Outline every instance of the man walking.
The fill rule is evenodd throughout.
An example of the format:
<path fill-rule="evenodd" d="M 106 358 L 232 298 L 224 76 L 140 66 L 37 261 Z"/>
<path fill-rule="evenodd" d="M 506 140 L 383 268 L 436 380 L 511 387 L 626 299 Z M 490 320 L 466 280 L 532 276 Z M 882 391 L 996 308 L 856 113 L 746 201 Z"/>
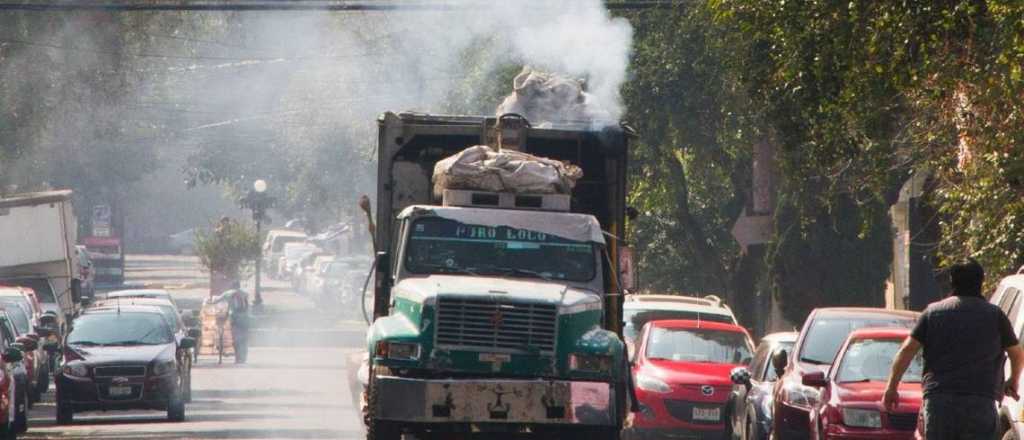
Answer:
<path fill-rule="evenodd" d="M 1018 399 L 1018 384 L 1024 359 L 1024 353 L 1008 319 L 998 307 L 989 303 L 981 294 L 984 272 L 980 264 L 972 259 L 951 266 L 950 272 L 953 296 L 929 305 L 919 318 L 914 329 L 901 348 L 894 361 L 883 400 L 884 405 L 890 412 L 898 406 L 898 385 L 904 373 L 919 350 L 923 348 L 924 365 L 923 390 L 924 431 L 927 440 L 991 439 L 995 437 L 998 424 L 995 403 L 1005 395 Z M 1007 382 L 1003 381 L 1005 355 L 1009 355 L 1011 366 L 1011 376 Z"/>

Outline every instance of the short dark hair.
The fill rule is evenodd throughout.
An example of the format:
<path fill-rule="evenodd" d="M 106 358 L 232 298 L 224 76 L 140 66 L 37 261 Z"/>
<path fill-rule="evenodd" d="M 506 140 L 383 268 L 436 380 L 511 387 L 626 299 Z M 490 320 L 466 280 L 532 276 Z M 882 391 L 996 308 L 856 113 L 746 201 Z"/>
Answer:
<path fill-rule="evenodd" d="M 985 275 L 983 267 L 974 258 L 968 258 L 952 265 L 950 269 L 950 277 L 954 295 L 961 296 L 981 296 L 981 291 Z"/>

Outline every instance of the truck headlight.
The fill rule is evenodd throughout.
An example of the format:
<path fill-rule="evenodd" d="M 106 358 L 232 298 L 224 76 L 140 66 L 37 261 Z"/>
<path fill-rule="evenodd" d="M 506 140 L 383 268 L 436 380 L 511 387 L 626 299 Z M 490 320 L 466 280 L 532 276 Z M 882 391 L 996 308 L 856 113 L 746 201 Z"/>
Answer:
<path fill-rule="evenodd" d="M 395 360 L 418 360 L 420 356 L 420 348 L 419 344 L 411 343 L 401 343 L 395 342 L 381 341 L 377 343 L 376 352 L 377 357 Z"/>
<path fill-rule="evenodd" d="M 577 354 L 574 353 L 569 355 L 569 369 L 574 371 L 589 372 L 597 373 L 602 372 L 611 373 L 612 361 L 612 356 Z"/>
<path fill-rule="evenodd" d="M 65 364 L 62 370 L 63 374 L 67 376 L 82 378 L 88 377 L 89 370 L 87 366 L 79 363 L 72 363 L 68 364 Z"/>
<path fill-rule="evenodd" d="M 635 386 L 640 389 L 645 391 L 657 393 L 667 393 L 671 392 L 671 387 L 663 381 L 654 377 L 642 374 L 638 374 L 636 377 L 636 381 Z"/>
<path fill-rule="evenodd" d="M 162 376 L 171 374 L 176 372 L 176 363 L 172 360 L 168 361 L 156 362 L 153 367 L 153 376 Z"/>
<path fill-rule="evenodd" d="M 848 408 L 843 408 L 842 411 L 843 423 L 848 426 L 862 428 L 881 428 L 881 418 L 879 410 L 868 409 Z"/>

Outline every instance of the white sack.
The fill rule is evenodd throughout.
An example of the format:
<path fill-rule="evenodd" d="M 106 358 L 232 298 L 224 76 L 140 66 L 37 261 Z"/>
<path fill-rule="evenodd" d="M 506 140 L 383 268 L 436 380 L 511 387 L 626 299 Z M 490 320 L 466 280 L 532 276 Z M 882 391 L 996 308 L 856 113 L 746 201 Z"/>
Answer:
<path fill-rule="evenodd" d="M 482 145 L 468 148 L 454 155 L 439 161 L 435 166 L 433 175 L 434 193 L 436 198 L 446 189 L 483 190 L 483 191 L 544 194 L 570 194 L 577 180 L 582 177 L 582 170 L 577 166 L 516 151 L 507 150 L 497 151 L 488 146 Z"/>

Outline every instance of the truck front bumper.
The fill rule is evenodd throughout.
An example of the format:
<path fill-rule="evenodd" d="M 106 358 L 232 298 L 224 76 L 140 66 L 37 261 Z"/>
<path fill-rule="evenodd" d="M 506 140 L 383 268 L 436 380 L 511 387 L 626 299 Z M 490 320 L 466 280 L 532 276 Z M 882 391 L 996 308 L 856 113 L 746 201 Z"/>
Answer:
<path fill-rule="evenodd" d="M 414 379 L 389 376 L 377 376 L 374 380 L 378 395 L 376 402 L 376 418 L 383 420 L 417 423 L 522 424 L 566 424 L 600 426 L 616 426 L 618 421 L 615 403 L 614 389 L 609 383 L 595 382 L 543 380 L 481 379 Z"/>

